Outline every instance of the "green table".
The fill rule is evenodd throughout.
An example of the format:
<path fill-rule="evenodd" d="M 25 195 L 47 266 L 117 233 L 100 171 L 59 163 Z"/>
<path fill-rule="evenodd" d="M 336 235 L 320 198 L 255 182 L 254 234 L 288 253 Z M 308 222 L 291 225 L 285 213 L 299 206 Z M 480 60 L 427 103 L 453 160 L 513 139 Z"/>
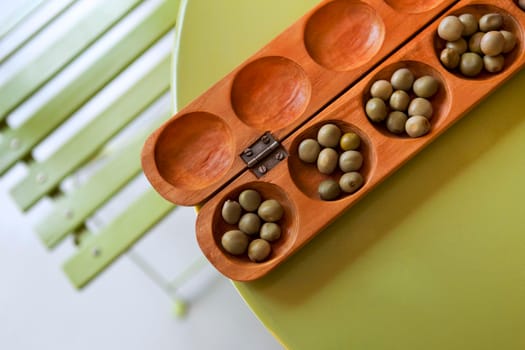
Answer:
<path fill-rule="evenodd" d="M 253 283 L 234 283 L 241 295 L 267 328 L 289 349 L 428 349 L 507 349 L 525 349 L 525 225 L 525 124 L 524 111 L 525 71 L 522 71 L 382 184 L 275 271 Z M 313 0 L 262 0 L 256 1 L 234 0 L 222 1 L 188 0 L 179 34 L 180 42 L 175 55 L 176 102 L 182 107 L 241 62 L 318 2 Z"/>

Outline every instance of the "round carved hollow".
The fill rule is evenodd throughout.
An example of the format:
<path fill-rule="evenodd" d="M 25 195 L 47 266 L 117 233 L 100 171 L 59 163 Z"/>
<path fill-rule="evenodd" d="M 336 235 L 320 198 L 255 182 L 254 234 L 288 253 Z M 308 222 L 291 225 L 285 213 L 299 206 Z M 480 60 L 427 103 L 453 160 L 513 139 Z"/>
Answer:
<path fill-rule="evenodd" d="M 158 138 L 155 148 L 155 161 L 160 175 L 169 183 L 176 187 L 189 190 L 201 189 L 218 180 L 224 175 L 233 163 L 234 155 L 234 148 L 231 130 L 222 119 L 212 114 L 204 112 L 193 112 L 176 119 L 164 128 Z"/>
<path fill-rule="evenodd" d="M 229 260 L 235 264 L 263 265 L 278 257 L 285 255 L 292 247 L 297 237 L 297 228 L 299 224 L 297 221 L 296 209 L 286 192 L 274 184 L 262 182 L 253 182 L 244 184 L 228 193 L 218 204 L 214 210 L 212 222 L 214 242 L 217 246 L 224 259 Z M 280 203 L 284 210 L 283 218 L 276 222 L 281 228 L 281 236 L 277 241 L 270 242 L 272 250 L 269 256 L 265 261 L 258 263 L 252 262 L 248 257 L 246 253 L 241 255 L 232 255 L 224 250 L 221 243 L 221 238 L 226 231 L 239 229 L 237 225 L 232 225 L 225 222 L 221 214 L 223 204 L 227 200 L 233 200 L 238 201 L 239 194 L 245 189 L 252 189 L 258 191 L 263 200 L 274 199 Z M 250 241 L 258 237 L 250 237 Z"/>
<path fill-rule="evenodd" d="M 263 131 L 270 127 L 275 130 L 282 128 L 290 124 L 304 112 L 309 102 L 311 93 L 311 84 L 304 70 L 296 63 L 284 57 L 272 56 L 258 59 L 250 63 L 239 71 L 235 77 L 232 85 L 231 98 L 232 107 L 241 121 L 248 125 Z"/>
<path fill-rule="evenodd" d="M 367 181 L 370 177 L 375 162 L 375 158 L 371 143 L 367 135 L 357 127 L 340 120 L 331 120 L 318 123 L 312 126 L 297 136 L 292 143 L 290 149 L 290 154 L 288 158 L 288 167 L 290 172 L 290 176 L 297 187 L 300 190 L 307 196 L 317 200 L 321 200 L 318 191 L 318 186 L 323 180 L 332 179 L 338 182 L 340 178 L 344 173 L 338 167 L 332 174 L 328 175 L 322 174 L 318 169 L 316 163 L 306 163 L 299 159 L 298 150 L 299 144 L 304 140 L 308 138 L 316 139 L 319 129 L 326 124 L 333 124 L 337 125 L 343 134 L 350 132 L 356 133 L 361 139 L 360 147 L 357 150 L 363 155 L 363 166 L 357 171 L 363 176 L 364 182 L 361 188 L 366 186 Z M 362 189 L 359 189 L 352 194 L 342 192 L 336 201 L 342 200 L 359 192 Z M 337 147 L 336 149 L 340 155 L 343 151 Z"/>
<path fill-rule="evenodd" d="M 491 13 L 500 13 L 503 17 L 503 25 L 502 29 L 513 33 L 516 37 L 516 45 L 512 51 L 503 55 L 504 57 L 504 67 L 500 72 L 494 73 L 487 72 L 484 68 L 476 77 L 469 77 L 462 74 L 458 68 L 449 71 L 453 74 L 462 79 L 477 80 L 484 80 L 489 79 L 505 72 L 515 61 L 522 49 L 524 36 L 522 27 L 516 19 L 506 11 L 498 7 L 490 5 L 481 4 L 479 5 L 469 5 L 458 10 L 451 14 L 457 16 L 468 13 L 473 14 L 478 21 L 483 15 Z M 446 47 L 446 41 L 440 38 L 436 32 L 434 36 L 434 47 L 435 53 L 439 59 L 441 52 Z"/>
<path fill-rule="evenodd" d="M 362 65 L 371 59 L 381 47 L 385 36 L 385 29 L 383 21 L 374 8 L 361 1 L 343 0 L 336 0 L 320 8 L 307 21 L 304 34 L 305 46 L 310 56 L 320 65 L 328 69 L 338 71 L 346 71 Z"/>
<path fill-rule="evenodd" d="M 407 68 L 412 72 L 416 79 L 425 75 L 429 75 L 435 78 L 439 83 L 437 94 L 427 99 L 432 103 L 433 113 L 430 119 L 431 128 L 427 135 L 431 134 L 433 129 L 438 127 L 446 118 L 451 106 L 448 87 L 445 80 L 439 72 L 430 66 L 424 63 L 416 61 L 402 61 L 393 64 L 385 68 L 373 77 L 366 86 L 363 92 L 362 109 L 361 109 L 363 117 L 369 122 L 373 124 L 377 130 L 387 137 L 402 138 L 410 138 L 406 133 L 400 134 L 391 133 L 386 127 L 384 121 L 379 123 L 374 123 L 366 116 L 365 109 L 366 103 L 371 97 L 370 92 L 370 88 L 373 83 L 378 80 L 386 80 L 390 81 L 392 74 L 398 69 L 403 68 Z M 415 96 L 412 90 L 409 95 L 412 100 Z"/>

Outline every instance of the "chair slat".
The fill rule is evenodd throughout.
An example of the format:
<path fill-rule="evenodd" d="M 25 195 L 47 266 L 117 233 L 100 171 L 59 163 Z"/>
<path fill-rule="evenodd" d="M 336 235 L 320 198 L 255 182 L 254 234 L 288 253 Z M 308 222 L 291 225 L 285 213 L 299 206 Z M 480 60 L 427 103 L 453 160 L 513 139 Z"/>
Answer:
<path fill-rule="evenodd" d="M 56 18 L 68 9 L 72 4 L 74 0 L 61 0 L 41 4 L 41 6 L 34 10 L 26 16 L 9 31 L 4 37 L 0 38 L 0 64 L 4 62 L 20 48 L 33 38 L 38 33 Z"/>
<path fill-rule="evenodd" d="M 34 163 L 30 166 L 28 175 L 12 188 L 10 192 L 14 200 L 22 210 L 26 210 L 48 193 L 52 192 L 65 177 L 78 166 L 86 161 L 107 141 L 145 109 L 163 93 L 169 89 L 170 60 L 169 54 L 163 59 L 151 70 L 99 115 L 51 156 L 42 163 Z"/>
<path fill-rule="evenodd" d="M 19 0 L 16 2 L 16 6 L 11 12 L 7 13 L 4 12 L 2 16 L 0 16 L 0 39 L 1 39 L 22 21 L 26 18 L 42 4 L 43 0 Z"/>
<path fill-rule="evenodd" d="M 87 67 L 69 84 L 62 89 L 33 114 L 34 115 L 17 129 L 7 129 L 0 141 L 0 175 L 4 173 L 18 161 L 27 156 L 35 145 L 43 139 L 111 80 L 156 41 L 160 37 L 172 28 L 175 23 L 179 0 L 166 0 L 146 17 L 119 42 L 100 53 L 100 57 Z"/>
<path fill-rule="evenodd" d="M 124 149 L 119 149 L 105 165 L 89 178 L 87 182 L 77 189 L 56 201 L 50 213 L 37 223 L 35 230 L 41 239 L 48 248 L 53 248 L 70 233 L 83 225 L 86 219 L 107 201 L 136 175 L 140 172 L 140 152 L 146 137 L 155 126 L 152 125 L 138 134 L 133 141 L 126 145 Z M 170 115 L 166 115 L 161 119 L 165 120 Z"/>
<path fill-rule="evenodd" d="M 10 112 L 20 104 L 69 62 L 92 43 L 115 23 L 138 4 L 140 0 L 112 0 L 110 6 L 102 0 L 88 11 L 75 25 L 75 30 L 66 31 L 62 36 L 57 36 L 50 46 L 40 54 L 35 55 L 27 65 L 12 76 L 0 88 L 0 120 L 4 120 Z"/>
<path fill-rule="evenodd" d="M 64 271 L 72 283 L 77 288 L 81 288 L 102 272 L 109 264 L 126 251 L 151 228 L 174 208 L 173 204 L 166 201 L 152 189 L 148 189 L 144 194 L 131 204 L 127 211 L 119 216 L 95 236 L 82 245 L 79 252 L 66 261 L 64 265 Z"/>

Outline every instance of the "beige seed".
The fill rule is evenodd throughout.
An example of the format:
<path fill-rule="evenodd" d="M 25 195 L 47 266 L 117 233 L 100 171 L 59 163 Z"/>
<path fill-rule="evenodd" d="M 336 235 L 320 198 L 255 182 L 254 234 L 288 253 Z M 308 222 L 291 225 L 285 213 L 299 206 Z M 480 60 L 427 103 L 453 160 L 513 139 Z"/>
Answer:
<path fill-rule="evenodd" d="M 255 262 L 259 262 L 263 261 L 267 259 L 271 252 L 271 245 L 266 240 L 262 239 L 255 239 L 249 244 L 248 249 L 248 256 L 250 260 Z"/>
<path fill-rule="evenodd" d="M 410 70 L 406 68 L 400 68 L 395 71 L 392 75 L 391 80 L 392 87 L 396 90 L 400 90 L 409 91 L 411 88 L 414 80 L 414 76 L 412 72 Z"/>
<path fill-rule="evenodd" d="M 503 35 L 504 41 L 504 46 L 502 51 L 503 53 L 507 53 L 513 50 L 516 44 L 516 36 L 511 32 L 504 30 L 503 30 L 499 32 Z"/>
<path fill-rule="evenodd" d="M 340 180 L 339 181 L 339 186 L 342 191 L 346 193 L 353 193 L 363 186 L 364 180 L 362 176 L 359 172 L 348 172 L 341 176 Z"/>
<path fill-rule="evenodd" d="M 368 117 L 374 122 L 380 122 L 384 120 L 386 118 L 387 114 L 387 108 L 385 103 L 382 99 L 375 97 L 369 100 L 366 105 L 365 110 Z"/>
<path fill-rule="evenodd" d="M 405 125 L 405 130 L 410 137 L 419 137 L 424 135 L 428 133 L 430 129 L 430 123 L 426 117 L 422 116 L 411 116 L 407 121 Z"/>
<path fill-rule="evenodd" d="M 338 152 L 331 148 L 324 148 L 319 154 L 317 161 L 317 165 L 318 169 L 322 174 L 326 174 L 328 175 L 334 172 L 337 166 L 338 162 Z"/>
<path fill-rule="evenodd" d="M 447 41 L 454 41 L 460 39 L 465 26 L 463 24 L 458 17 L 454 16 L 446 16 L 440 23 L 438 27 L 438 33 L 439 37 Z"/>
<path fill-rule="evenodd" d="M 464 27 L 462 34 L 462 36 L 468 37 L 475 33 L 478 29 L 478 22 L 473 14 L 471 14 L 465 13 L 467 14 L 462 14 L 457 18 L 463 23 Z"/>
<path fill-rule="evenodd" d="M 391 85 L 389 81 L 385 80 L 378 80 L 373 83 L 370 89 L 370 93 L 372 97 L 376 97 L 380 98 L 385 101 L 388 101 L 393 91 L 392 85 Z"/>
<path fill-rule="evenodd" d="M 483 68 L 483 60 L 477 53 L 467 52 L 461 56 L 460 66 L 460 70 L 463 75 L 470 77 L 475 77 L 480 73 Z"/>
<path fill-rule="evenodd" d="M 391 95 L 389 103 L 390 107 L 394 110 L 401 111 L 406 111 L 407 107 L 410 102 L 410 97 L 407 92 L 406 92 L 402 90 L 397 90 Z"/>
<path fill-rule="evenodd" d="M 460 55 L 466 52 L 468 45 L 465 39 L 461 38 L 455 41 L 451 41 L 447 42 L 446 47 L 452 49 L 456 50 Z"/>
<path fill-rule="evenodd" d="M 503 24 L 503 17 L 501 14 L 497 13 L 490 13 L 482 16 L 479 21 L 479 27 L 482 32 L 486 32 L 500 30 Z"/>
<path fill-rule="evenodd" d="M 483 61 L 485 69 L 486 70 L 491 73 L 497 73 L 503 70 L 504 66 L 504 59 L 503 55 L 500 55 L 496 56 L 485 56 L 483 57 Z"/>
<path fill-rule="evenodd" d="M 427 117 L 425 118 L 430 119 L 432 116 L 433 110 L 432 105 L 427 99 L 418 97 L 418 98 L 413 99 L 410 103 L 408 110 L 408 114 L 410 117 L 415 116 L 417 115 Z"/>
<path fill-rule="evenodd" d="M 429 75 L 428 75 L 417 78 L 413 85 L 413 90 L 415 94 L 419 97 L 429 98 L 436 94 L 439 86 L 438 80 Z"/>
<path fill-rule="evenodd" d="M 460 56 L 458 52 L 454 50 L 449 48 L 445 48 L 441 53 L 440 56 L 440 60 L 445 67 L 449 69 L 455 69 L 459 64 L 460 60 Z"/>
<path fill-rule="evenodd" d="M 402 112 L 398 111 L 392 111 L 388 116 L 386 120 L 386 126 L 389 131 L 395 134 L 400 134 L 404 132 L 405 130 L 405 124 L 408 118 L 406 114 Z"/>
<path fill-rule="evenodd" d="M 483 36 L 481 40 L 480 45 L 481 50 L 485 55 L 492 56 L 496 56 L 502 53 L 505 44 L 505 40 L 502 34 L 498 31 L 490 31 Z"/>

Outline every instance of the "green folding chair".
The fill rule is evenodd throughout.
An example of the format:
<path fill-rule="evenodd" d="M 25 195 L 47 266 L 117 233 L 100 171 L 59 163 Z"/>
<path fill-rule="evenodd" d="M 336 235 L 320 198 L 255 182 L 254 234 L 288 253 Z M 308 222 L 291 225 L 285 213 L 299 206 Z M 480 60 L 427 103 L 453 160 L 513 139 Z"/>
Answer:
<path fill-rule="evenodd" d="M 171 114 L 168 107 L 154 121 L 133 130 L 119 147 L 111 146 L 113 139 L 141 115 L 168 95 L 171 81 L 170 52 L 166 53 L 119 96 L 101 111 L 47 158 L 38 161 L 33 157 L 35 149 L 44 142 L 75 113 L 92 101 L 101 90 L 116 80 L 123 71 L 135 62 L 149 49 L 160 42 L 174 27 L 180 0 L 169 0 L 142 2 L 138 0 L 78 1 L 64 0 L 46 12 L 48 17 L 35 22 L 32 17 L 45 6 L 50 7 L 52 3 L 22 2 L 15 22 L 0 28 L 0 47 L 23 26 L 32 23 L 31 33 L 26 33 L 17 41 L 8 45 L 9 49 L 0 54 L 0 176 L 21 162 L 27 166 L 27 172 L 10 190 L 13 199 L 21 210 L 27 211 L 44 198 L 50 199 L 52 208 L 33 228 L 46 246 L 52 249 L 72 235 L 79 250 L 64 263 L 64 271 L 75 287 L 82 288 L 97 276 L 112 262 L 124 253 L 151 228 L 173 210 L 174 206 L 160 197 L 153 189 L 149 189 L 132 202 L 126 204 L 120 214 L 94 234 L 87 224 L 89 218 L 125 186 L 140 174 L 140 150 L 147 135 Z M 92 59 L 77 67 L 68 83 L 50 96 L 25 120 L 18 125 L 10 120 L 12 114 L 58 75 L 81 61 L 82 55 L 102 40 L 115 26 L 130 16 L 136 16 L 134 25 L 119 33 L 120 37 L 110 45 L 99 45 Z M 8 71 L 8 61 L 41 37 L 50 26 L 63 21 L 63 17 L 81 5 L 87 5 L 69 29 L 59 36 L 45 37 L 47 46 L 24 63 L 22 68 L 14 72 Z M 98 164 L 86 180 L 69 191 L 64 191 L 63 182 L 94 163 Z M 190 265 L 183 275 L 188 276 L 203 263 Z M 135 14 L 138 7 L 144 8 L 139 17 Z M 180 276 L 175 284 L 181 283 L 186 279 Z"/>

